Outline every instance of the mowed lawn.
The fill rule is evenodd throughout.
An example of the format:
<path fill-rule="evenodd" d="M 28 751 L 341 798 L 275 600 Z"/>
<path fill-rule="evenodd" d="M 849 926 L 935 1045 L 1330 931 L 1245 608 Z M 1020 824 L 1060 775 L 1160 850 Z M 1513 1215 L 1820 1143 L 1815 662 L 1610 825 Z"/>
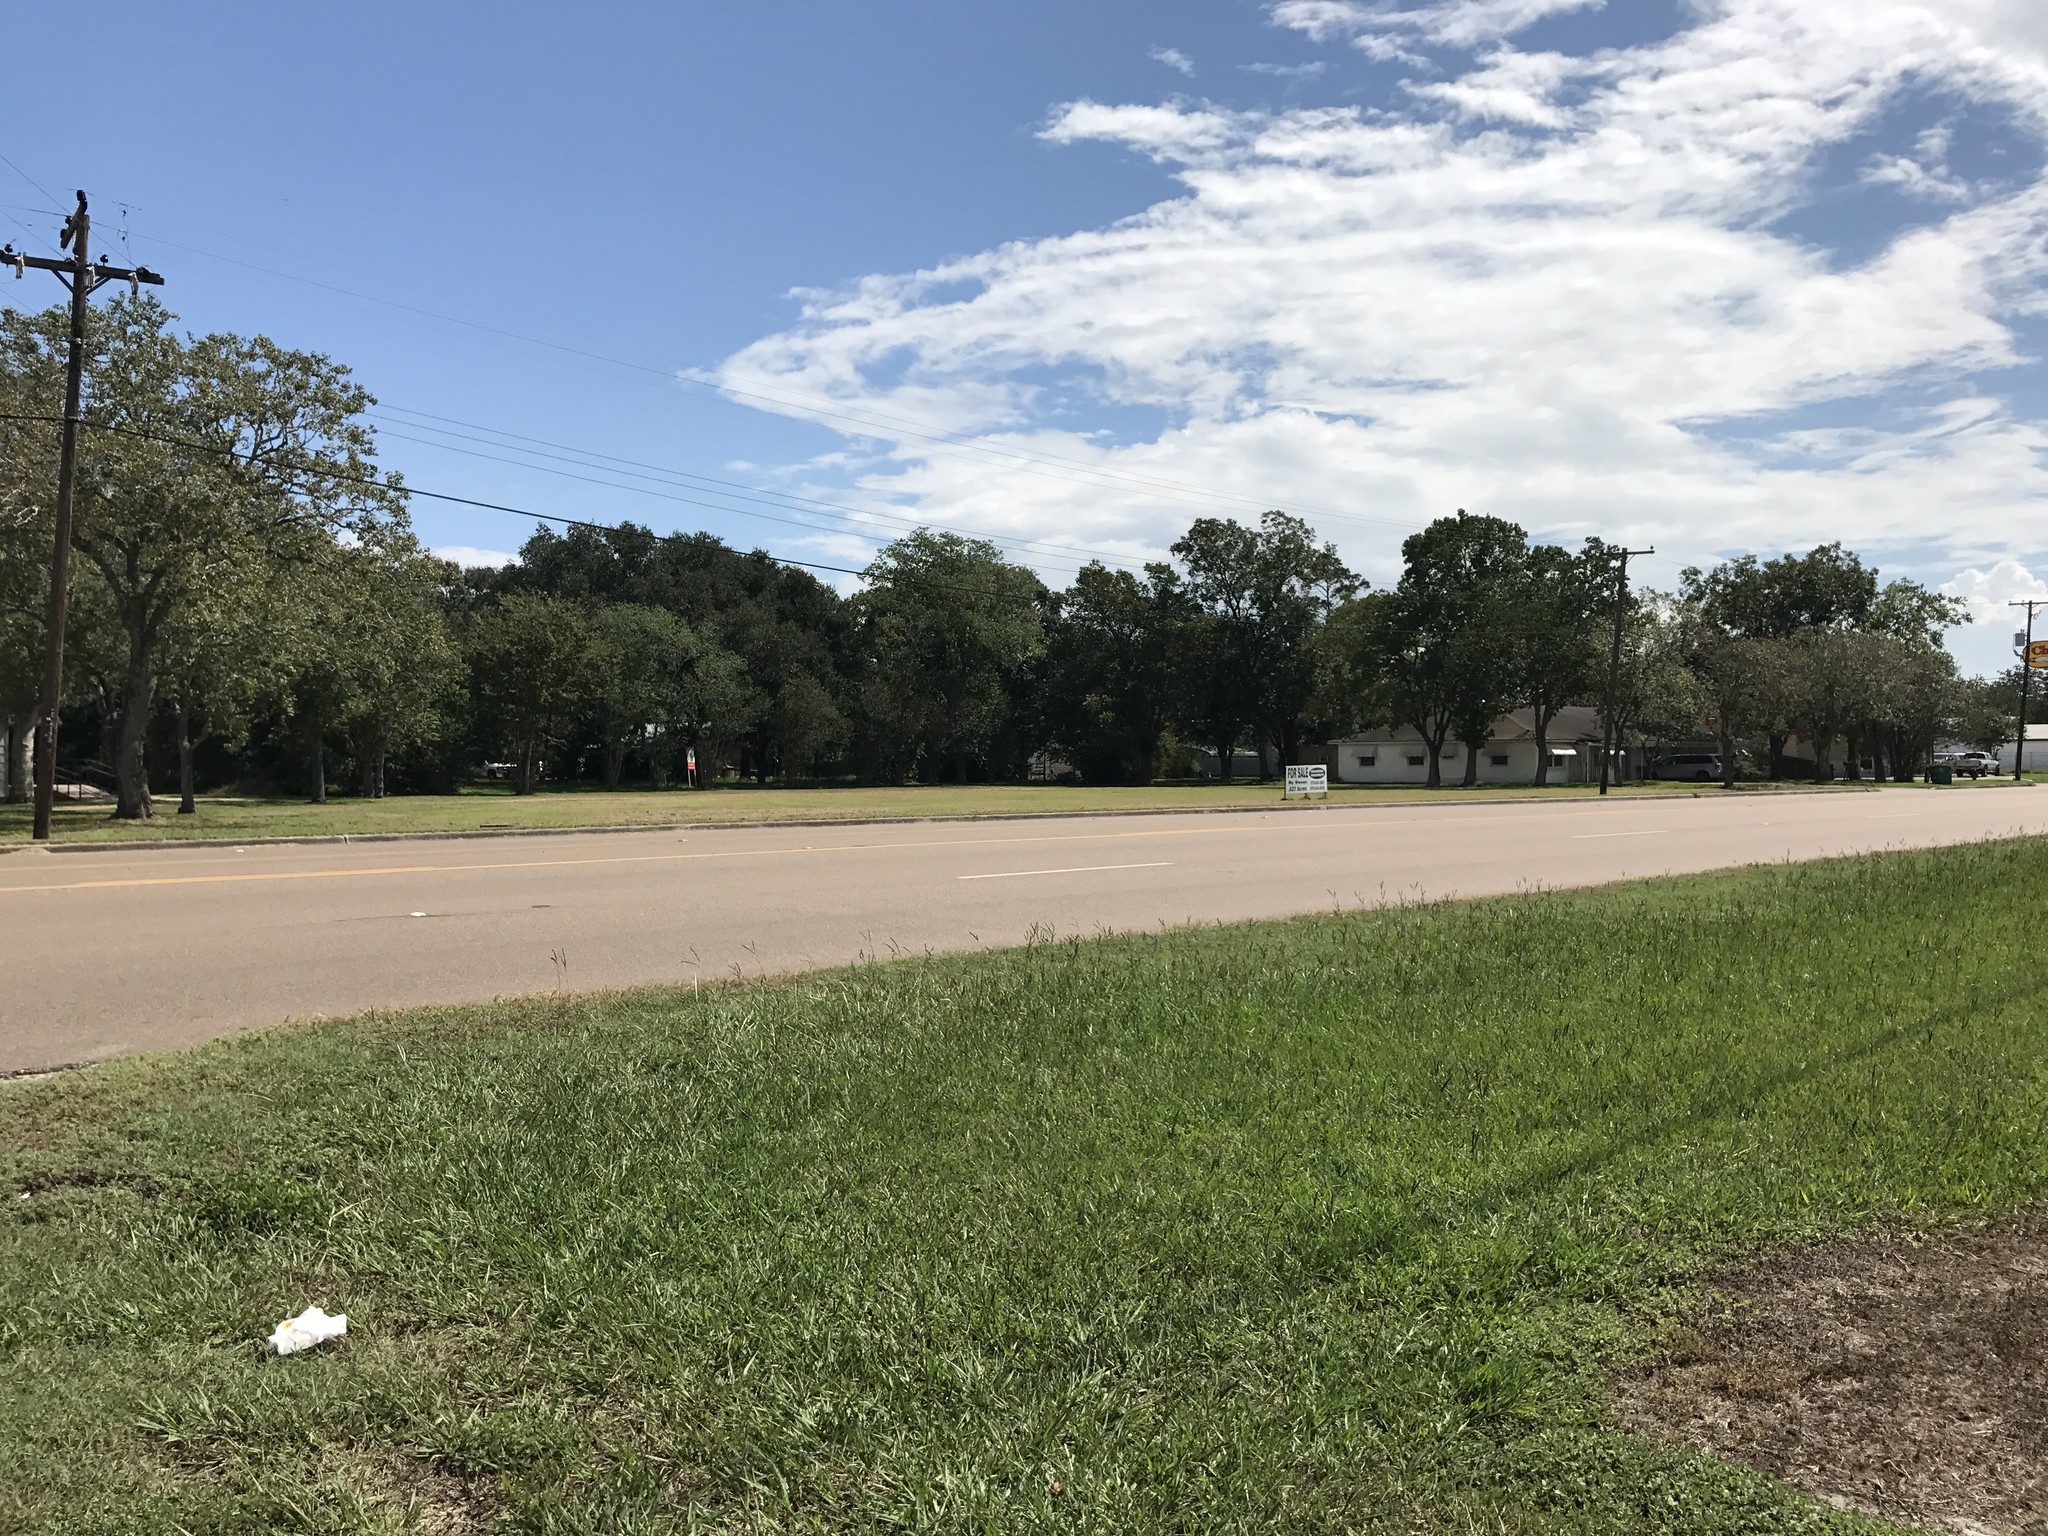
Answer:
<path fill-rule="evenodd" d="M 55 842 L 142 841 L 565 829 L 589 827 L 1095 813 L 1123 811 L 1276 808 L 1284 804 L 1280 783 L 1237 782 L 1231 785 L 1088 786 L 1022 785 L 784 788 L 722 786 L 708 791 L 557 789 L 519 797 L 503 786 L 476 786 L 454 795 L 401 795 L 372 800 L 338 797 L 321 806 L 299 798 L 202 798 L 194 815 L 178 816 L 175 795 L 156 799 L 157 815 L 147 823 L 115 821 L 108 802 L 59 803 L 52 820 Z M 1596 786 L 1572 785 L 1535 790 L 1528 786 L 1483 786 L 1476 789 L 1338 786 L 1331 797 L 1343 804 L 1464 803 L 1535 796 L 1569 798 L 1597 794 Z M 0 805 L 0 847 L 28 842 L 31 823 L 27 805 Z M 1634 784 L 1615 791 L 1627 795 L 1722 793 L 1716 785 Z M 1742 792 L 1811 790 L 1811 787 L 1747 785 Z"/>
<path fill-rule="evenodd" d="M 1876 1530 L 1740 1470 L 1611 1427 L 1607 1375 L 1652 1350 L 1705 1271 L 1735 1255 L 1878 1226 L 1992 1219 L 2038 1202 L 2048 1186 L 2047 844 L 2026 841 L 1555 894 L 897 962 L 772 985 L 537 1000 L 282 1030 L 0 1090 L 0 1530 L 59 1531 L 1771 1532 Z M 313 1301 L 351 1318 L 346 1341 L 282 1361 L 259 1352 L 269 1327 Z"/>

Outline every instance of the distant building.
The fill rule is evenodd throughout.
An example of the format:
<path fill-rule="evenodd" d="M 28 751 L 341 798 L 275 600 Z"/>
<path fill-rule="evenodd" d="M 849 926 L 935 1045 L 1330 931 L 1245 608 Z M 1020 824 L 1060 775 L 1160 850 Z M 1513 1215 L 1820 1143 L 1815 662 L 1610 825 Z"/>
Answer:
<path fill-rule="evenodd" d="M 2048 724 L 2030 724 L 2025 727 L 2025 749 L 2023 772 L 2048 772 Z M 2008 742 L 2000 750 L 2001 769 L 2008 773 L 2013 772 L 2015 743 Z"/>
<path fill-rule="evenodd" d="M 1330 744 L 1332 775 L 1337 782 L 1359 784 L 1420 784 L 1428 778 L 1427 748 L 1413 727 L 1405 725 L 1362 732 Z M 1597 782 L 1599 777 L 1600 727 L 1597 710 L 1589 706 L 1568 706 L 1554 714 L 1547 733 L 1550 784 Z M 1498 717 L 1478 758 L 1477 781 L 1483 784 L 1533 784 L 1538 763 L 1533 710 L 1521 709 Z M 1466 748 L 1453 740 L 1444 743 L 1439 774 L 1444 782 L 1457 783 L 1464 779 Z M 1615 778 L 1640 777 L 1639 753 L 1626 752 L 1617 756 Z"/>

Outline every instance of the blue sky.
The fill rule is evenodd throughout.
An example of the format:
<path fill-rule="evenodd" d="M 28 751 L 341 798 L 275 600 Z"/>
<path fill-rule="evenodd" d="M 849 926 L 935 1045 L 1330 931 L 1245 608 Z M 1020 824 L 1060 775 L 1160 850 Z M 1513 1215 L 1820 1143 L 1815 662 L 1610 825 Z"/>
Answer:
<path fill-rule="evenodd" d="M 1127 0 L 962 5 L 955 0 L 732 0 L 683 6 L 96 6 L 84 78 L 34 64 L 66 56 L 76 20 L 53 8 L 11 10 L 0 239 L 49 241 L 69 188 L 91 191 L 102 245 L 162 269 L 166 299 L 192 328 L 258 331 L 345 359 L 379 398 L 384 459 L 418 485 L 578 516 L 704 529 L 793 558 L 857 567 L 887 535 L 918 519 L 995 535 L 1057 583 L 1083 558 L 1155 558 L 1192 516 L 1284 506 L 1309 516 L 1372 578 L 1391 577 L 1405 531 L 1463 505 L 1571 542 L 1589 533 L 1657 544 L 1643 577 L 1668 586 L 1684 562 L 1843 538 L 1885 566 L 1969 596 L 1985 622 L 1956 640 L 1969 666 L 2001 660 L 2005 598 L 2048 591 L 2048 379 L 2041 277 L 2048 262 L 2048 7 L 2025 0 Z M 525 524 L 417 502 L 415 522 L 437 547 L 509 551 Z"/>

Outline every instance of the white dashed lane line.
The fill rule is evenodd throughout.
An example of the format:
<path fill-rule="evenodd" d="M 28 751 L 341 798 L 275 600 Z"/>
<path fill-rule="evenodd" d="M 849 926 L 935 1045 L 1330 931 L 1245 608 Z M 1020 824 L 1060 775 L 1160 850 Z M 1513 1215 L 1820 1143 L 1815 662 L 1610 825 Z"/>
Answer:
<path fill-rule="evenodd" d="M 975 881 L 1077 873 L 1172 867 L 1172 861 L 1151 862 L 1000 872 L 958 875 L 956 879 L 963 881 Z"/>

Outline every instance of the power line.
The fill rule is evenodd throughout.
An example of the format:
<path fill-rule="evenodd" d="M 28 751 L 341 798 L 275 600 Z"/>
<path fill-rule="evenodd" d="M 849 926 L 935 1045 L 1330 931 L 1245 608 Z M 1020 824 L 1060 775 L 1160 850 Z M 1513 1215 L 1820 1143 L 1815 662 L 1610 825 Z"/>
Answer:
<path fill-rule="evenodd" d="M 470 427 L 491 436 L 478 437 L 439 426 L 426 426 L 421 429 L 493 447 L 507 446 L 493 438 L 510 439 L 514 444 L 538 446 L 519 450 L 585 467 L 603 468 L 605 472 L 667 483 L 678 480 L 720 488 L 710 493 L 790 510 L 817 509 L 850 518 L 897 524 L 906 528 L 929 527 L 1012 547 L 1023 553 L 1063 556 L 1090 555 L 1107 562 L 1142 567 L 1144 562 L 1136 557 L 1105 550 L 999 534 L 868 508 L 861 508 L 724 480 L 568 445 L 404 407 L 381 407 L 370 410 L 372 416 L 387 417 L 390 412 L 398 412 L 400 426 L 420 425 L 404 418 L 419 417 L 428 422 Z M 390 434 L 407 441 L 423 442 L 455 452 L 470 452 L 447 444 L 406 437 L 395 432 Z M 761 516 L 736 507 L 728 509 L 741 515 Z M 523 465 L 548 473 L 543 465 Z M 601 466 L 586 463 L 592 459 L 605 461 Z M 543 449 L 562 449 L 563 453 L 549 453 Z M 630 466 L 612 470 L 611 465 Z M 496 455 L 475 454 L 490 459 Z M 801 504 L 790 509 L 788 503 Z"/>
<path fill-rule="evenodd" d="M 809 409 L 810 415 L 869 430 L 852 435 L 914 438 L 933 448 L 986 465 L 990 458 L 1005 461 L 1004 466 L 1090 488 L 1150 492 L 1155 498 L 1192 506 L 1187 497 L 1200 497 L 1218 512 L 1224 503 L 1245 510 L 1274 508 L 1270 499 L 1212 490 L 1186 482 L 1093 465 L 1058 455 L 1003 447 L 974 436 L 946 431 L 874 410 L 862 415 L 841 409 Z M 755 380 L 761 388 L 749 389 L 733 383 L 701 377 L 692 371 L 653 365 L 388 298 L 156 236 L 137 233 L 136 238 L 153 240 L 181 251 L 450 324 L 711 391 L 786 407 L 809 401 L 841 407 L 845 402 Z M 1290 509 L 1297 514 L 1371 526 L 1415 531 L 1420 523 L 1299 504 Z"/>
<path fill-rule="evenodd" d="M 174 435 L 83 419 L 80 424 L 88 429 L 208 453 L 253 464 L 270 464 L 331 480 L 411 497 L 418 497 L 600 532 L 622 532 L 620 525 L 535 511 L 527 508 L 426 489 L 404 483 L 397 484 L 328 467 L 292 462 L 273 454 L 260 454 Z M 755 552 L 776 564 L 869 578 L 866 570 Z M 996 589 L 968 586 L 920 576 L 926 584 L 993 597 L 1011 596 Z M 63 418 L 40 413 L 0 413 L 0 420 L 58 424 Z"/>
<path fill-rule="evenodd" d="M 549 466 L 530 464 L 521 460 L 471 449 L 461 449 L 427 439 L 385 429 L 381 435 L 404 441 L 440 448 L 493 462 L 511 465 L 585 483 L 674 503 L 740 515 L 821 533 L 835 533 L 845 531 L 818 524 L 656 490 L 649 487 L 624 484 Z M 1065 566 L 1065 562 L 1048 562 L 1048 564 Z"/>
<path fill-rule="evenodd" d="M 62 200 L 39 183 L 18 165 L 4 154 L 0 154 L 0 164 L 5 164 L 39 193 L 49 203 L 61 206 Z"/>

